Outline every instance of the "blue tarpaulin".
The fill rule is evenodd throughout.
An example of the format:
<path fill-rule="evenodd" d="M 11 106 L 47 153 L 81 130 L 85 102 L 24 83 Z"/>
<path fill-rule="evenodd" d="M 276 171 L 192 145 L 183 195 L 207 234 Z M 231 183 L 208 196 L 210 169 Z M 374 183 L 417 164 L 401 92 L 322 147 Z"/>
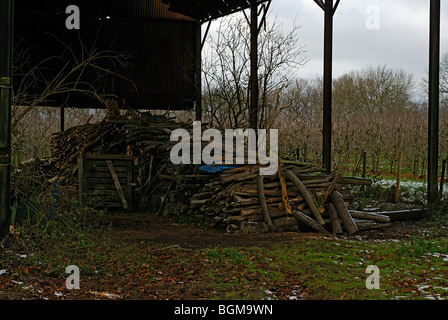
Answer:
<path fill-rule="evenodd" d="M 235 168 L 242 166 L 240 165 L 204 165 L 199 168 L 199 170 L 205 171 L 211 173 L 218 173 L 223 171 L 223 170 Z"/>

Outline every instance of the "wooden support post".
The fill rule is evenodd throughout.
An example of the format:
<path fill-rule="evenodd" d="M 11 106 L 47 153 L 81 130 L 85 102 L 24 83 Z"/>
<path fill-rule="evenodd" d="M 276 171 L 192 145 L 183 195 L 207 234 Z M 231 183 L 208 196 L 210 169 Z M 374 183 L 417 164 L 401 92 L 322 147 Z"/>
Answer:
<path fill-rule="evenodd" d="M 367 160 L 367 151 L 365 150 L 363 150 L 362 157 L 362 177 L 365 178 L 366 178 L 366 174 Z M 363 192 L 365 191 L 365 187 L 363 186 L 361 186 L 361 191 Z"/>
<path fill-rule="evenodd" d="M 443 195 L 443 188 L 445 176 L 445 172 L 447 160 L 445 159 L 443 159 L 442 164 L 441 173 L 441 177 L 439 193 L 439 198 L 441 199 Z"/>
<path fill-rule="evenodd" d="M 331 130 L 332 132 L 332 65 L 333 43 L 333 17 L 334 13 L 333 4 L 333 0 L 326 0 L 324 13 L 325 17 L 324 28 L 324 66 L 323 111 L 323 166 L 329 175 L 331 172 L 331 154 L 332 148 L 331 143 L 332 135 Z"/>
<path fill-rule="evenodd" d="M 398 157 L 397 170 L 396 184 L 395 197 L 395 203 L 398 203 L 399 201 L 399 195 L 400 195 L 399 191 L 400 187 L 401 171 L 402 153 L 400 150 Z"/>
<path fill-rule="evenodd" d="M 437 183 L 438 167 L 438 155 L 439 133 L 439 85 L 440 63 L 440 0 L 430 0 L 430 24 L 429 47 L 429 61 L 428 116 L 428 179 L 427 177 L 428 204 L 435 205 L 439 202 L 439 195 Z"/>
<path fill-rule="evenodd" d="M 250 111 L 249 118 L 250 124 L 250 128 L 256 130 L 258 127 L 258 9 L 257 0 L 252 0 L 251 3 L 250 30 L 251 47 L 250 48 Z"/>
<path fill-rule="evenodd" d="M 11 116 L 12 94 L 12 60 L 13 38 L 13 24 L 14 0 L 1 0 L 0 3 L 0 236 L 5 236 L 9 233 L 9 229 L 11 217 L 10 200 L 10 184 L 11 162 Z"/>
<path fill-rule="evenodd" d="M 196 59 L 195 82 L 196 93 L 195 106 L 195 115 L 196 121 L 202 121 L 202 30 L 202 26 L 200 22 L 198 22 L 196 28 Z"/>

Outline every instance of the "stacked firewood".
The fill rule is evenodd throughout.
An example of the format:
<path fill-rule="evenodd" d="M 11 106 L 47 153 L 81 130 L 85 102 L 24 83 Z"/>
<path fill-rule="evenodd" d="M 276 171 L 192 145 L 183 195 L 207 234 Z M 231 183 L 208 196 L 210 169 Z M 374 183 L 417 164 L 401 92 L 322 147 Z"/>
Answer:
<path fill-rule="evenodd" d="M 322 169 L 309 164 L 290 161 L 281 161 L 276 175 L 264 176 L 259 175 L 259 165 L 246 165 L 224 170 L 220 173 L 211 174 L 204 172 L 184 176 L 185 181 L 174 190 L 166 209 L 172 213 L 180 208 L 183 214 L 188 212 L 203 220 L 210 225 L 226 228 L 228 232 L 236 232 L 241 231 L 245 233 L 280 231 L 301 231 L 305 230 L 321 232 L 327 234 L 331 232 L 335 234 L 343 233 L 352 234 L 360 230 L 385 227 L 389 225 L 390 217 L 368 212 L 357 211 L 355 206 L 350 203 L 354 196 L 354 185 L 370 185 L 372 180 L 350 177 L 344 177 L 339 174 L 329 175 L 324 174 Z M 179 207 L 180 195 L 186 195 L 187 203 Z"/>
<path fill-rule="evenodd" d="M 389 223 L 389 217 L 379 214 L 358 211 L 350 204 L 355 191 L 351 186 L 372 184 L 371 180 L 342 176 L 338 174 L 326 175 L 323 169 L 310 164 L 293 161 L 281 161 L 275 175 L 262 177 L 259 173 L 260 165 L 237 165 L 217 171 L 204 170 L 204 164 L 174 165 L 170 160 L 170 151 L 175 143 L 170 141 L 171 132 L 179 127 L 191 132 L 192 128 L 191 123 L 179 122 L 165 116 L 158 116 L 148 113 L 127 112 L 123 114 L 112 108 L 105 119 L 96 124 L 84 124 L 53 135 L 51 162 L 66 181 L 78 182 L 77 165 L 78 158 L 85 154 L 125 154 L 132 155 L 134 159 L 135 183 L 133 200 L 137 202 L 133 207 L 142 210 L 150 210 L 160 215 L 194 216 L 201 219 L 207 224 L 227 229 L 229 232 L 238 231 L 249 233 L 257 232 L 310 230 L 326 233 L 332 232 L 336 234 L 344 232 L 351 234 L 364 229 L 386 227 Z"/>
<path fill-rule="evenodd" d="M 148 112 L 137 112 L 133 111 L 122 114 L 115 112 L 111 112 L 100 122 L 93 124 L 88 124 L 72 127 L 64 131 L 53 134 L 51 142 L 51 157 L 50 161 L 58 174 L 59 182 L 67 184 L 78 184 L 78 158 L 88 154 L 123 154 L 132 155 L 134 159 L 135 182 L 134 193 L 135 208 L 145 209 L 153 205 L 151 198 L 160 198 L 159 194 L 165 194 L 171 184 L 173 173 L 177 168 L 169 161 L 169 155 L 172 144 L 169 139 L 172 131 L 178 128 L 189 128 L 191 124 L 176 121 L 172 118 L 161 115 L 154 115 Z"/>

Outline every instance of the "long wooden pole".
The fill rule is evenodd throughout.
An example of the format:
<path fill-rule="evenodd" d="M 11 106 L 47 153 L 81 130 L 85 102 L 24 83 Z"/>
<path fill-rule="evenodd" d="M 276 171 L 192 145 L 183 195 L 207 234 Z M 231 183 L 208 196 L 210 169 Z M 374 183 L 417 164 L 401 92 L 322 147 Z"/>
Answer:
<path fill-rule="evenodd" d="M 324 64 L 323 79 L 324 77 L 323 90 L 323 166 L 329 175 L 331 171 L 331 154 L 332 148 L 331 144 L 332 130 L 332 65 L 333 43 L 333 16 L 334 12 L 333 7 L 333 0 L 325 0 L 324 21 Z"/>
<path fill-rule="evenodd" d="M 199 21 L 196 26 L 196 63 L 195 78 L 196 76 L 195 83 L 196 92 L 195 103 L 195 117 L 196 121 L 202 121 L 202 54 L 202 34 L 201 29 L 202 31 L 201 25 Z"/>
<path fill-rule="evenodd" d="M 258 6 L 256 1 L 252 0 L 251 8 L 250 23 L 250 37 L 251 41 L 250 54 L 250 115 L 249 113 L 250 128 L 256 130 L 258 127 L 258 9 L 257 11 Z"/>
<path fill-rule="evenodd" d="M 437 178 L 438 174 L 438 153 L 439 131 L 439 86 L 440 52 L 440 0 L 430 0 L 430 24 L 429 63 L 429 73 L 428 120 L 428 176 L 427 180 L 428 188 L 428 203 L 434 205 L 438 203 L 439 197 Z"/>

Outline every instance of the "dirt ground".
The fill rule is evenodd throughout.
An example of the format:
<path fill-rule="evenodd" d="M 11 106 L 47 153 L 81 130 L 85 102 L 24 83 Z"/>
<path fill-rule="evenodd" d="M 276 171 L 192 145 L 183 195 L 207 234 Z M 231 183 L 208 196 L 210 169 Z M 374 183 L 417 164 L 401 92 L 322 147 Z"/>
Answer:
<path fill-rule="evenodd" d="M 131 242 L 138 242 L 159 247 L 178 246 L 184 248 L 196 249 L 222 247 L 249 247 L 253 246 L 264 247 L 295 240 L 326 239 L 349 239 L 361 241 L 388 240 L 399 239 L 405 240 L 418 235 L 425 237 L 428 232 L 428 224 L 423 221 L 400 221 L 391 223 L 390 227 L 384 229 L 360 231 L 350 236 L 346 235 L 328 236 L 313 232 L 295 232 L 247 234 L 239 233 L 228 233 L 224 230 L 220 230 L 212 228 L 205 229 L 187 224 L 176 223 L 169 219 L 160 217 L 147 213 L 107 213 L 102 217 L 102 221 L 110 226 L 112 237 L 117 240 Z M 448 236 L 448 228 L 442 226 L 437 228 L 437 236 Z"/>

